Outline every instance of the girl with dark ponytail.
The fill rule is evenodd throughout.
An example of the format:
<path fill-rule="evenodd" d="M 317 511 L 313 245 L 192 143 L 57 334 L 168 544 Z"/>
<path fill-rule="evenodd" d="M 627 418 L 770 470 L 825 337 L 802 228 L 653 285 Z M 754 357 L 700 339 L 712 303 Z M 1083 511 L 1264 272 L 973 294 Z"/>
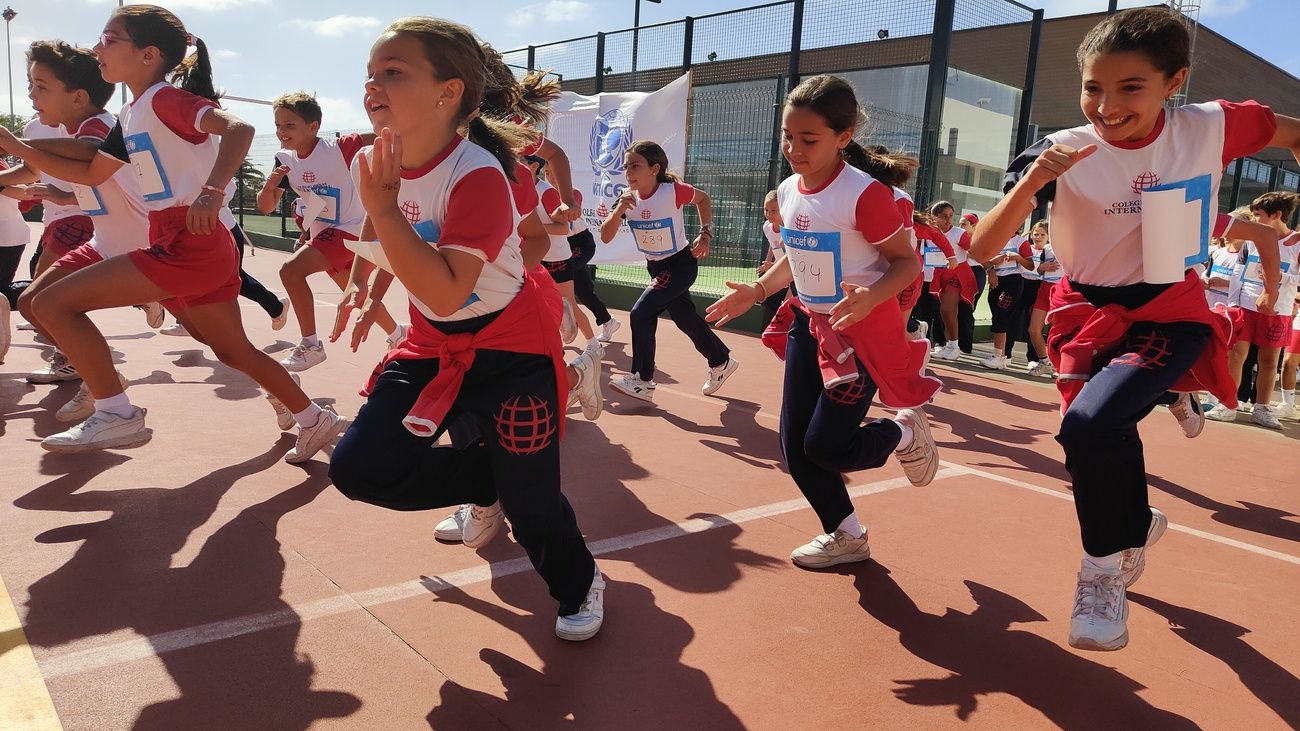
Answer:
<path fill-rule="evenodd" d="M 148 247 L 88 265 L 34 296 L 31 309 L 78 370 L 95 402 L 94 414 L 78 425 L 43 442 L 47 450 L 74 452 L 145 444 L 152 436 L 145 426 L 145 411 L 132 405 L 114 368 L 106 342 L 86 313 L 96 310 L 160 300 L 197 339 L 209 345 L 223 363 L 246 373 L 270 393 L 276 406 L 291 413 L 300 433 L 285 461 L 303 462 L 336 437 L 346 420 L 314 404 L 278 362 L 247 341 L 236 299 L 241 287 L 235 242 L 219 218 L 233 176 L 246 156 L 254 131 L 250 125 L 218 107 L 205 45 L 190 36 L 179 19 L 163 7 L 130 4 L 113 12 L 94 49 L 105 81 L 126 83 L 135 98 L 123 108 L 116 127 L 101 146 L 85 140 L 61 141 L 60 153 L 33 158 L 37 166 L 66 181 L 93 186 L 101 184 L 128 163 L 135 169 L 149 222 Z M 191 43 L 199 50 L 188 60 L 184 54 Z M 169 76 L 184 88 L 166 83 Z"/>

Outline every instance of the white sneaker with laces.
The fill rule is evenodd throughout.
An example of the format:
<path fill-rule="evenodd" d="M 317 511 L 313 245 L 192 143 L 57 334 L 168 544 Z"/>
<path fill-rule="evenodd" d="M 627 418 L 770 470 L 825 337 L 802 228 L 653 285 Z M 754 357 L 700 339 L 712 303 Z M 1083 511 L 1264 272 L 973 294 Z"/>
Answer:
<path fill-rule="evenodd" d="M 476 549 L 488 544 L 499 532 L 504 522 L 504 514 L 498 501 L 488 506 L 480 506 L 472 504 L 461 505 L 456 512 L 439 523 L 435 528 L 435 539 L 445 542 L 462 543 L 468 547 Z"/>
<path fill-rule="evenodd" d="M 1205 421 L 1205 415 L 1202 410 L 1200 402 L 1195 398 L 1195 394 L 1189 393 L 1179 393 L 1175 402 L 1168 405 L 1168 409 L 1175 418 L 1182 429 L 1184 434 L 1188 438 L 1194 438 L 1203 432 Z"/>
<path fill-rule="evenodd" d="M 25 378 L 29 383 L 49 384 L 82 379 L 76 369 L 62 352 L 56 350 L 47 362 L 45 367 L 30 374 Z"/>
<path fill-rule="evenodd" d="M 570 364 L 577 372 L 579 379 L 577 384 L 571 389 L 570 400 L 571 404 L 575 394 L 582 407 L 583 415 L 588 421 L 594 421 L 601 415 L 603 406 L 603 397 L 599 383 L 601 367 L 601 363 L 590 351 L 585 351 L 572 360 Z"/>
<path fill-rule="evenodd" d="M 652 381 L 645 381 L 635 374 L 630 373 L 625 375 L 620 379 L 610 381 L 610 386 L 621 393 L 643 401 L 653 403 L 656 383 Z"/>
<path fill-rule="evenodd" d="M 1007 361 L 1004 355 L 995 353 L 981 360 L 980 365 L 985 368 L 995 370 L 1005 370 L 1007 367 Z"/>
<path fill-rule="evenodd" d="M 1280 419 L 1296 420 L 1298 415 L 1296 405 L 1283 402 L 1273 406 L 1277 411 L 1276 416 Z"/>
<path fill-rule="evenodd" d="M 312 345 L 303 341 L 294 347 L 288 356 L 281 360 L 280 364 L 289 372 L 303 372 L 325 361 L 327 356 L 323 348 L 323 343 Z"/>
<path fill-rule="evenodd" d="M 960 357 L 959 345 L 957 341 L 950 341 L 941 347 L 935 357 L 941 360 L 952 362 L 957 361 Z"/>
<path fill-rule="evenodd" d="M 1038 360 L 1027 361 L 1026 370 L 1027 375 L 1035 377 L 1041 376 L 1043 371 L 1043 362 Z"/>
<path fill-rule="evenodd" d="M 316 424 L 310 427 L 300 427 L 294 447 L 285 454 L 284 461 L 291 464 L 298 464 L 308 461 L 316 453 L 334 440 L 347 424 L 347 419 L 335 413 L 332 407 L 327 406 L 323 408 Z"/>
<path fill-rule="evenodd" d="M 386 341 L 390 349 L 396 348 L 405 338 L 409 330 L 409 324 L 398 324 L 392 337 L 386 337 Z"/>
<path fill-rule="evenodd" d="M 738 370 L 740 363 L 734 358 L 729 357 L 726 363 L 720 366 L 710 368 L 705 382 L 702 387 L 702 393 L 705 395 L 711 395 L 717 392 L 730 377 Z"/>
<path fill-rule="evenodd" d="M 865 530 L 862 537 L 856 538 L 840 529 L 831 533 L 819 535 L 808 543 L 795 549 L 791 555 L 792 562 L 803 568 L 822 568 L 845 563 L 864 561 L 870 559 L 870 549 L 868 543 L 868 536 Z"/>
<path fill-rule="evenodd" d="M 272 318 L 272 330 L 277 331 L 283 328 L 287 322 L 291 309 L 289 298 L 281 297 L 279 301 L 281 305 L 281 311 L 280 315 Z"/>
<path fill-rule="evenodd" d="M 1126 588 L 1134 585 L 1144 571 L 1146 550 L 1154 545 L 1162 536 L 1168 525 L 1168 518 L 1160 511 L 1151 507 L 1152 516 L 1147 536 L 1143 546 L 1127 549 L 1121 552 L 1121 576 L 1123 583 Z"/>
<path fill-rule="evenodd" d="M 927 417 L 924 412 L 918 409 L 901 409 L 895 416 L 895 422 L 912 428 L 913 442 L 908 448 L 900 452 L 896 450 L 895 455 L 912 485 L 917 486 L 924 486 L 929 484 L 937 473 L 938 463 L 937 447 L 932 436 Z"/>
<path fill-rule="evenodd" d="M 919 320 L 917 330 L 909 334 L 909 338 L 912 340 L 923 340 L 927 339 L 929 326 L 928 322 L 920 321 Z"/>
<path fill-rule="evenodd" d="M 146 323 L 149 328 L 156 330 L 162 327 L 165 320 L 165 315 L 166 311 L 160 303 L 155 302 L 136 306 L 143 311 L 146 317 Z"/>
<path fill-rule="evenodd" d="M 289 431 L 293 429 L 295 425 L 295 420 L 293 414 L 283 404 L 280 400 L 268 392 L 266 396 L 276 415 L 278 428 L 282 431 Z M 289 373 L 291 379 L 297 384 L 301 385 L 301 379 L 296 373 Z"/>
<path fill-rule="evenodd" d="M 605 352 L 604 346 L 598 339 L 595 338 L 588 340 L 584 350 L 592 354 L 595 359 L 599 360 L 603 359 Z"/>
<path fill-rule="evenodd" d="M 11 323 L 11 310 L 7 296 L 0 296 L 0 363 L 3 363 L 6 355 L 10 347 L 12 338 Z"/>
<path fill-rule="evenodd" d="M 1237 410 L 1226 406 L 1221 402 L 1205 413 L 1205 417 L 1211 420 L 1223 422 L 1235 422 L 1237 418 Z"/>
<path fill-rule="evenodd" d="M 1101 572 L 1086 566 L 1080 569 L 1072 613 L 1068 644 L 1078 649 L 1088 650 L 1109 651 L 1121 649 L 1128 643 L 1128 635 L 1126 623 L 1128 609 L 1124 584 L 1121 574 Z"/>
<path fill-rule="evenodd" d="M 571 304 L 568 299 L 562 299 L 562 317 L 560 329 L 562 339 L 565 345 L 573 342 L 577 335 L 577 327 L 575 318 Z"/>
<path fill-rule="evenodd" d="M 605 582 L 598 566 L 585 600 L 574 614 L 557 616 L 555 631 L 558 638 L 570 641 L 585 641 L 595 636 L 599 631 L 603 623 Z"/>
<path fill-rule="evenodd" d="M 104 449 L 138 447 L 150 441 L 153 432 L 145 427 L 146 409 L 134 407 L 134 413 L 129 417 L 122 417 L 110 412 L 95 411 L 86 420 L 67 430 L 47 437 L 40 445 L 49 452 L 78 453 Z"/>
<path fill-rule="evenodd" d="M 95 400 L 83 381 L 76 394 L 56 412 L 55 416 L 58 421 L 65 423 L 74 423 L 83 421 L 91 416 L 95 412 L 94 404 Z M 123 375 L 118 373 L 119 380 L 124 390 L 127 386 L 127 382 Z"/>
<path fill-rule="evenodd" d="M 600 331 L 596 338 L 601 342 L 610 342 L 614 334 L 621 326 L 621 322 L 613 317 L 600 326 Z"/>
<path fill-rule="evenodd" d="M 1257 425 L 1272 429 L 1278 430 L 1282 429 L 1282 425 L 1273 414 L 1269 406 L 1264 404 L 1256 403 L 1252 411 L 1251 418 L 1251 422 Z"/>
<path fill-rule="evenodd" d="M 178 321 L 169 326 L 161 328 L 159 331 L 160 334 L 170 336 L 188 336 L 189 334 L 183 324 Z"/>

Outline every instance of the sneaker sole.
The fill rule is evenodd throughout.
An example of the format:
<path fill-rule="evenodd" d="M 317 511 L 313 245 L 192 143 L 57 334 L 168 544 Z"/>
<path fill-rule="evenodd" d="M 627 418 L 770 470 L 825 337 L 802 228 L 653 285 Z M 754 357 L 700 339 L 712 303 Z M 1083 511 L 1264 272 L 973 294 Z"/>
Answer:
<path fill-rule="evenodd" d="M 78 381 L 82 380 L 80 375 L 65 377 L 29 376 L 25 377 L 28 383 L 47 385 L 56 383 L 60 383 Z"/>
<path fill-rule="evenodd" d="M 435 528 L 434 537 L 437 541 L 450 544 L 463 544 L 463 534 L 459 531 L 455 532 L 454 534 L 450 532 L 439 532 Z"/>
<path fill-rule="evenodd" d="M 701 390 L 703 395 L 709 396 L 715 393 L 721 389 L 727 380 L 739 370 L 740 365 L 737 361 L 736 366 L 729 372 L 725 374 L 715 387 L 709 390 L 702 388 Z"/>
<path fill-rule="evenodd" d="M 934 442 L 927 417 L 920 410 L 913 410 L 922 418 L 913 424 L 913 437 L 914 441 L 924 435 L 924 440 L 931 445 L 931 459 L 927 462 L 926 471 L 920 482 L 914 481 L 908 476 L 909 482 L 916 487 L 926 486 L 932 482 L 937 473 L 938 467 L 938 461 L 937 444 Z"/>
<path fill-rule="evenodd" d="M 590 377 L 595 380 L 594 395 L 594 404 L 590 414 L 588 412 L 586 404 L 582 404 L 582 409 L 584 418 L 589 421 L 594 421 L 598 419 L 603 412 L 603 394 L 600 386 L 601 360 L 592 353 L 591 360 L 593 367 Z M 578 401 L 581 403 L 581 397 Z"/>
<path fill-rule="evenodd" d="M 305 452 L 297 455 L 285 457 L 285 462 L 292 464 L 297 464 L 305 462 L 309 460 L 342 432 L 347 427 L 349 420 L 345 417 L 339 416 L 333 428 L 327 432 L 321 432 L 327 436 L 320 436 L 314 441 L 319 442 L 314 446 L 309 445 L 309 449 Z"/>
<path fill-rule="evenodd" d="M 1126 629 L 1123 634 L 1113 640 L 1104 643 L 1096 641 L 1087 637 L 1081 637 L 1069 636 L 1068 643 L 1071 647 L 1082 650 L 1095 651 L 1114 651 L 1124 648 L 1128 643 L 1129 636 Z"/>
<path fill-rule="evenodd" d="M 49 452 L 60 453 L 82 453 L 99 451 L 109 449 L 124 449 L 142 446 L 150 441 L 152 437 L 152 430 L 147 428 L 143 431 L 89 444 L 64 445 L 41 443 L 42 448 Z"/>
<path fill-rule="evenodd" d="M 467 547 L 473 549 L 477 549 L 487 545 L 499 534 L 504 522 L 503 516 L 498 516 L 494 521 L 494 527 L 484 531 L 471 541 L 464 538 L 462 533 L 461 542 Z"/>
<path fill-rule="evenodd" d="M 319 361 L 305 366 L 299 366 L 295 364 L 288 364 L 282 361 L 278 362 L 288 373 L 301 373 L 306 371 L 323 363 L 327 359 L 323 358 Z"/>
<path fill-rule="evenodd" d="M 841 555 L 824 561 L 819 563 L 810 563 L 807 558 L 791 556 L 791 561 L 797 566 L 808 569 L 815 569 L 824 568 L 849 563 L 853 563 L 865 561 L 871 558 L 870 550 L 868 547 L 864 552 Z"/>
<path fill-rule="evenodd" d="M 595 623 L 592 627 L 585 629 L 580 632 L 574 632 L 562 629 L 557 624 L 556 631 L 556 636 L 563 640 L 574 642 L 579 642 L 588 640 L 594 637 L 600 630 L 603 624 L 603 619 L 599 622 Z"/>
<path fill-rule="evenodd" d="M 618 382 L 611 382 L 610 387 L 617 391 L 635 399 L 648 403 L 653 403 L 653 395 L 649 396 L 638 394 L 621 386 Z"/>

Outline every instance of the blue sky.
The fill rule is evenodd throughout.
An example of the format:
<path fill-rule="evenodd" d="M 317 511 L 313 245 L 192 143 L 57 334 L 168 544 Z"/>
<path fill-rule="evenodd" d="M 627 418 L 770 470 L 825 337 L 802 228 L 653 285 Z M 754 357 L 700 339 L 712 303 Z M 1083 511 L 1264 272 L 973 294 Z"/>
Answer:
<path fill-rule="evenodd" d="M 325 111 L 325 129 L 353 129 L 367 125 L 360 103 L 367 50 L 380 30 L 391 20 L 404 15 L 435 14 L 465 23 L 501 50 L 632 26 L 633 0 L 481 0 L 477 2 L 450 2 L 446 0 L 388 1 L 361 3 L 330 0 L 296 3 L 267 0 L 163 0 L 213 51 L 216 82 L 231 95 L 267 99 L 289 90 L 303 89 L 317 94 Z M 1201 23 L 1300 77 L 1300 46 L 1293 40 L 1300 21 L 1300 4 L 1294 0 L 1202 0 Z M 112 0 L 12 0 L 18 15 L 11 24 L 14 113 L 29 116 L 23 53 L 33 39 L 56 38 L 91 46 L 116 2 Z M 754 5 L 756 0 L 664 0 L 662 4 L 641 3 L 643 25 Z M 1045 8 L 1049 17 L 1105 10 L 1106 0 L 1025 0 L 1026 5 Z M 230 101 L 229 108 L 252 122 L 262 134 L 272 131 L 269 108 Z M 0 95 L 0 112 L 8 111 L 8 98 Z M 1121 7 L 1151 3 L 1123 1 Z"/>

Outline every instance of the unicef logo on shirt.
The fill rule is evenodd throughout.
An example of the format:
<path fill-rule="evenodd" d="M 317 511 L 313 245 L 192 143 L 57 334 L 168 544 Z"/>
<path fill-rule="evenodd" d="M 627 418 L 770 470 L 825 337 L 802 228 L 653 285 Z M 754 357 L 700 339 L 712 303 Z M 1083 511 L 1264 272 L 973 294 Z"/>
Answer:
<path fill-rule="evenodd" d="M 603 171 L 613 174 L 622 174 L 624 170 L 624 155 L 634 140 L 630 117 L 617 108 L 598 116 L 593 124 L 590 140 L 590 158 L 594 173 L 598 174 Z"/>

